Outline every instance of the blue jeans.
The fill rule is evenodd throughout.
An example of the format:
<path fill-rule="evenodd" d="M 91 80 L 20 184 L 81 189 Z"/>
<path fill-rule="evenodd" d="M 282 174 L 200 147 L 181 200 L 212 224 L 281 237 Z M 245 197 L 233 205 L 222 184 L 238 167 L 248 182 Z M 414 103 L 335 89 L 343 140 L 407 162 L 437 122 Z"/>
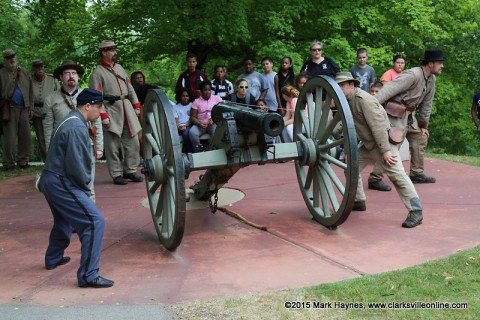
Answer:
<path fill-rule="evenodd" d="M 187 127 L 186 130 L 181 133 L 181 134 L 179 133 L 183 139 L 183 148 L 182 152 L 191 153 L 193 153 L 194 149 L 190 140 L 189 134 L 191 127 Z"/>

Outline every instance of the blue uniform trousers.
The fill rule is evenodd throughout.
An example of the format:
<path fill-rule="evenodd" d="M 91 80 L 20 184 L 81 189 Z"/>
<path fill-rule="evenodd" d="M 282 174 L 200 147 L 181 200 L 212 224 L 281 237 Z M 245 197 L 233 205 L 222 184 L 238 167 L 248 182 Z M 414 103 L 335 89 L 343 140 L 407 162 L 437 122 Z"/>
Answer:
<path fill-rule="evenodd" d="M 43 170 L 39 186 L 40 191 L 43 192 L 52 212 L 54 220 L 54 224 L 50 234 L 49 243 L 45 256 L 45 263 L 47 267 L 54 265 L 60 261 L 64 255 L 64 250 L 68 247 L 72 233 L 72 228 L 74 228 L 78 235 L 81 243 L 81 257 L 80 266 L 77 273 L 78 284 L 83 285 L 94 280 L 98 277 L 99 263 L 103 239 L 105 221 L 102 214 L 91 200 L 86 192 L 73 185 L 70 180 L 55 173 Z"/>

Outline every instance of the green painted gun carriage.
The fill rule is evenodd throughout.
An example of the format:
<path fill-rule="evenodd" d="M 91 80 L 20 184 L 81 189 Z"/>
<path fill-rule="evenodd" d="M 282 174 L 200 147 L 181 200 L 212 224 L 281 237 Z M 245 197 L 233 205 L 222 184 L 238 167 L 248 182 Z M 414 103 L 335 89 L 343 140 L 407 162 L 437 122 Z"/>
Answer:
<path fill-rule="evenodd" d="M 254 164 L 261 165 L 283 161 L 293 160 L 300 189 L 307 207 L 314 219 L 323 226 L 334 229 L 348 218 L 353 206 L 358 178 L 357 151 L 357 141 L 353 119 L 346 98 L 334 80 L 328 77 L 319 76 L 308 80 L 300 94 L 295 111 L 293 128 L 294 142 L 274 144 L 274 137 L 280 135 L 284 127 L 282 116 L 277 114 L 267 113 L 230 102 L 221 102 L 212 108 L 212 118 L 217 125 L 216 130 L 209 143 L 209 150 L 191 154 L 182 154 L 180 141 L 172 108 L 169 100 L 161 90 L 150 90 L 145 101 L 142 120 L 143 130 L 143 144 L 145 165 L 141 172 L 145 174 L 146 185 L 151 214 L 160 241 L 168 250 L 174 250 L 181 243 L 184 231 L 186 211 L 186 200 L 185 180 L 192 171 L 206 170 L 193 187 L 194 195 L 198 200 L 210 200 L 211 206 L 216 206 L 215 198 L 219 189 L 238 171 L 243 167 Z M 343 148 L 345 158 L 342 162 L 335 154 L 339 147 Z"/>

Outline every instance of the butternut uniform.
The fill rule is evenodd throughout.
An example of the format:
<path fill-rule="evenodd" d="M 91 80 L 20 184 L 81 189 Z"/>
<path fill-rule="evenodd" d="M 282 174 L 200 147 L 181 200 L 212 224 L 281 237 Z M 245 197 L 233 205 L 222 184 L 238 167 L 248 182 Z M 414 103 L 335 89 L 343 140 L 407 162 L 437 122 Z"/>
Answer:
<path fill-rule="evenodd" d="M 32 88 L 32 81 L 29 72 L 23 68 L 18 67 L 13 71 L 5 67 L 0 70 L 0 98 L 9 99 L 14 91 L 15 80 L 18 72 L 19 78 L 17 86 L 18 89 L 17 96 L 21 94 L 23 101 L 19 102 L 11 99 L 10 120 L 6 122 L 2 120 L 3 138 L 3 167 L 6 169 L 13 168 L 15 164 L 15 157 L 14 153 L 15 145 L 18 137 L 18 151 L 17 166 L 23 167 L 28 165 L 31 143 L 30 126 L 28 112 L 33 109 Z"/>
<path fill-rule="evenodd" d="M 104 127 L 104 144 L 105 154 L 110 175 L 113 179 L 124 174 L 135 173 L 139 160 L 139 143 L 138 134 L 141 130 L 141 126 L 134 109 L 141 107 L 136 94 L 128 76 L 122 66 L 115 63 L 112 67 L 102 61 L 90 76 L 89 83 L 89 87 L 102 92 L 104 97 L 104 105 L 110 120 L 110 125 L 108 128 Z M 124 155 L 123 164 L 120 159 L 119 150 L 123 145 Z M 109 98 L 114 97 L 114 99 L 108 102 Z"/>
<path fill-rule="evenodd" d="M 43 127 L 43 119 L 45 115 L 44 106 L 44 101 L 47 95 L 54 91 L 58 90 L 60 87 L 59 81 L 49 74 L 46 74 L 44 78 L 39 81 L 34 76 L 32 81 L 33 91 L 33 101 L 34 105 L 33 110 L 33 116 L 32 120 L 33 124 L 39 144 L 42 160 L 45 161 L 46 157 L 45 133 Z"/>
<path fill-rule="evenodd" d="M 362 142 L 359 147 L 358 154 L 359 173 L 364 169 L 373 158 L 375 162 L 381 164 L 382 168 L 393 184 L 406 208 L 410 211 L 422 210 L 422 206 L 413 184 L 405 172 L 400 158 L 398 145 L 394 145 L 389 142 L 388 133 L 390 126 L 387 113 L 374 97 L 357 87 L 356 86 L 353 96 L 348 101 L 354 119 L 356 132 L 358 137 Z M 396 164 L 391 166 L 385 163 L 382 159 L 382 154 L 388 151 L 397 156 L 397 160 Z M 359 175 L 356 197 L 355 201 L 365 201 L 366 197 L 363 188 L 361 177 Z"/>
<path fill-rule="evenodd" d="M 427 78 L 425 74 L 425 67 L 415 67 L 401 73 L 395 80 L 385 83 L 382 89 L 375 97 L 382 105 L 391 100 L 402 103 L 405 105 L 416 107 L 416 111 L 406 111 L 402 118 L 398 118 L 388 114 L 390 125 L 401 128 L 410 145 L 411 156 L 410 167 L 410 176 L 416 176 L 424 173 L 424 157 L 428 139 L 427 135 L 422 135 L 421 128 L 428 128 L 429 121 L 432 110 L 432 103 L 435 92 L 435 85 L 436 79 L 434 74 Z M 415 112 L 418 116 L 418 121 L 416 117 Z"/>

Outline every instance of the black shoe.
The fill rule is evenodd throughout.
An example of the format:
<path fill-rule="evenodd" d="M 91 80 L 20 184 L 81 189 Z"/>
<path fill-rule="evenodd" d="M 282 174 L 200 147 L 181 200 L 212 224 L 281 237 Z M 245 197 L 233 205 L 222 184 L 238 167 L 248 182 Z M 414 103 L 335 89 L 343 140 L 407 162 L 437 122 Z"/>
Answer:
<path fill-rule="evenodd" d="M 58 266 L 67 264 L 71 259 L 70 257 L 66 256 L 64 257 L 57 263 L 51 266 L 46 266 L 47 271 L 48 270 L 52 270 L 56 268 Z"/>
<path fill-rule="evenodd" d="M 129 183 L 121 176 L 118 176 L 113 179 L 114 184 L 121 185 L 125 185 Z"/>
<path fill-rule="evenodd" d="M 83 284 L 79 284 L 79 287 L 84 288 L 88 287 L 97 288 L 105 288 L 112 287 L 114 283 L 114 281 L 107 279 L 104 278 L 100 276 L 99 275 L 96 279 L 91 282 L 87 282 Z"/>
<path fill-rule="evenodd" d="M 133 173 L 124 174 L 123 177 L 125 179 L 127 179 L 133 182 L 142 182 L 144 178 L 138 175 L 135 172 Z"/>
<path fill-rule="evenodd" d="M 391 191 L 392 188 L 381 180 L 377 180 L 379 181 L 369 181 L 368 184 L 368 189 L 376 190 L 381 191 Z"/>
<path fill-rule="evenodd" d="M 365 201 L 356 201 L 355 200 L 354 205 L 352 209 L 354 211 L 366 211 L 366 205 Z"/>
<path fill-rule="evenodd" d="M 410 211 L 408 215 L 406 220 L 402 223 L 402 227 L 407 228 L 412 228 L 422 224 L 423 219 L 422 210 L 416 210 L 414 211 Z"/>
<path fill-rule="evenodd" d="M 414 183 L 435 183 L 436 181 L 437 180 L 433 177 L 426 176 L 425 174 L 418 174 L 420 175 L 410 176 L 411 181 Z"/>

